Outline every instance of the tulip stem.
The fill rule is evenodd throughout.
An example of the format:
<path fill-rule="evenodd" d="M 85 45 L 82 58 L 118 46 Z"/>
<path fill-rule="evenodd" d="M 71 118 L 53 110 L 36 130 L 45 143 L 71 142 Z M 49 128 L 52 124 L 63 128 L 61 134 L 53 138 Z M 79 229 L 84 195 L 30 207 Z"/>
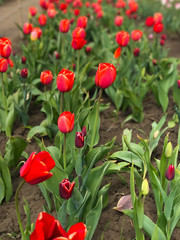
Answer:
<path fill-rule="evenodd" d="M 47 90 L 46 92 L 47 88 L 46 90 L 46 85 L 44 85 L 44 92 L 45 98 L 45 102 L 47 102 Z"/>
<path fill-rule="evenodd" d="M 100 102 L 102 95 L 103 90 L 104 89 L 100 88 L 98 102 L 97 101 L 97 106 L 95 120 L 95 124 L 94 125 L 92 137 L 90 146 L 90 150 L 93 148 L 95 136 L 97 129 L 96 130 L 97 126 L 98 119 L 99 113 Z"/>
<path fill-rule="evenodd" d="M 79 74 L 80 62 L 80 50 L 78 50 L 77 53 L 77 78 L 79 78 Z M 81 86 L 81 81 L 80 84 Z"/>
<path fill-rule="evenodd" d="M 60 116 L 63 111 L 63 104 L 64 94 L 65 93 L 61 92 L 60 103 Z"/>
<path fill-rule="evenodd" d="M 8 113 L 7 109 L 7 105 L 6 100 L 4 88 L 3 77 L 3 73 L 1 73 L 1 84 L 2 92 L 2 96 L 4 103 L 4 108 L 5 106 L 6 115 Z"/>
<path fill-rule="evenodd" d="M 25 182 L 25 180 L 23 180 L 18 187 L 16 191 L 15 198 L 15 204 L 16 212 L 18 220 L 18 222 L 20 230 L 22 236 L 22 240 L 25 240 L 24 229 L 23 231 L 22 223 L 19 210 L 18 201 L 18 195 L 21 188 Z"/>
<path fill-rule="evenodd" d="M 66 134 L 64 134 L 64 138 L 63 151 L 63 163 L 64 169 L 66 172 Z"/>

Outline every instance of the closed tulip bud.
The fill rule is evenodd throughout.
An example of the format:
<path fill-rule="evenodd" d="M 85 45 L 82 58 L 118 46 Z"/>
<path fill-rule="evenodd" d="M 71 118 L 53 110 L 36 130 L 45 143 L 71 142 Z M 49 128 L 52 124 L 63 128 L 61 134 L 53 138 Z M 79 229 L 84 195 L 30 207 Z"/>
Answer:
<path fill-rule="evenodd" d="M 80 16 L 77 21 L 77 27 L 79 27 L 86 28 L 88 20 L 86 16 Z"/>
<path fill-rule="evenodd" d="M 21 77 L 23 78 L 27 78 L 28 74 L 28 69 L 26 68 L 24 69 L 22 69 L 21 72 Z"/>
<path fill-rule="evenodd" d="M 75 141 L 75 146 L 78 148 L 82 148 L 84 145 L 84 134 L 81 132 L 76 132 Z"/>
<path fill-rule="evenodd" d="M 128 32 L 124 31 L 119 31 L 116 35 L 116 42 L 122 47 L 128 46 L 126 45 L 129 43 L 130 37 Z"/>
<path fill-rule="evenodd" d="M 75 184 L 75 182 L 69 183 L 71 182 L 67 179 L 63 179 L 61 183 L 59 185 L 59 189 L 60 197 L 67 200 L 68 199 L 72 196 L 73 191 Z"/>
<path fill-rule="evenodd" d="M 40 0 L 40 2 L 39 3 L 42 8 L 46 10 L 48 8 L 48 4 L 47 4 L 46 0 Z"/>
<path fill-rule="evenodd" d="M 151 15 L 150 17 L 147 17 L 146 20 L 146 26 L 150 27 L 154 25 L 154 19 Z"/>
<path fill-rule="evenodd" d="M 85 125 L 82 130 L 82 132 L 84 135 L 85 137 L 87 135 L 87 131 Z"/>
<path fill-rule="evenodd" d="M 29 10 L 29 12 L 31 16 L 35 16 L 37 12 L 37 9 L 34 7 L 30 7 Z"/>
<path fill-rule="evenodd" d="M 3 73 L 7 71 L 8 67 L 8 61 L 6 59 L 2 58 L 0 60 L 0 72 Z"/>
<path fill-rule="evenodd" d="M 73 49 L 78 50 L 80 50 L 82 47 L 83 49 L 83 47 L 86 43 L 87 41 L 83 38 L 73 38 L 71 44 Z"/>
<path fill-rule="evenodd" d="M 58 127 L 61 132 L 66 134 L 67 133 L 71 132 L 73 130 L 74 126 L 74 114 L 73 114 L 70 112 L 66 111 L 64 112 L 59 116 L 58 121 Z"/>
<path fill-rule="evenodd" d="M 76 68 L 76 64 L 74 62 L 72 66 L 73 68 L 74 71 Z"/>
<path fill-rule="evenodd" d="M 117 16 L 116 15 L 114 24 L 117 26 L 121 26 L 123 22 L 124 18 L 121 16 Z"/>
<path fill-rule="evenodd" d="M 163 31 L 163 24 L 161 23 L 155 23 L 153 28 L 154 32 L 159 33 Z"/>
<path fill-rule="evenodd" d="M 172 144 L 173 143 L 169 142 L 168 143 L 165 150 L 165 154 L 166 158 L 170 158 L 172 155 Z"/>
<path fill-rule="evenodd" d="M 148 37 L 151 41 L 154 37 L 154 35 L 153 34 L 149 34 Z"/>
<path fill-rule="evenodd" d="M 144 196 L 148 195 L 149 191 L 149 185 L 147 179 L 144 179 L 142 183 L 141 189 L 142 193 Z"/>
<path fill-rule="evenodd" d="M 54 18 L 56 16 L 57 12 L 54 8 L 48 8 L 47 13 L 49 18 Z"/>
<path fill-rule="evenodd" d="M 156 130 L 154 133 L 153 138 L 156 139 L 159 135 L 159 130 Z"/>
<path fill-rule="evenodd" d="M 173 165 L 172 164 L 170 165 L 169 166 L 165 174 L 165 177 L 169 180 L 173 180 L 175 176 L 175 170 Z"/>
<path fill-rule="evenodd" d="M 47 21 L 47 16 L 43 14 L 41 14 L 38 19 L 40 27 L 41 26 L 45 26 Z"/>
<path fill-rule="evenodd" d="M 110 87 L 108 86 L 112 85 L 115 80 L 116 76 L 116 68 L 112 65 L 114 64 L 106 63 L 100 63 L 98 69 L 96 73 L 95 80 L 95 84 L 100 87 L 104 89 Z"/>
<path fill-rule="evenodd" d="M 23 30 L 24 34 L 28 35 L 29 34 L 30 34 L 33 28 L 33 25 L 29 23 L 25 23 L 23 27 Z"/>
<path fill-rule="evenodd" d="M 180 87 L 180 80 L 177 80 L 177 85 L 179 89 Z"/>
<path fill-rule="evenodd" d="M 140 52 L 140 49 L 139 48 L 135 48 L 133 52 L 135 57 L 138 57 Z"/>
<path fill-rule="evenodd" d="M 88 46 L 87 48 L 86 46 L 86 52 L 88 53 L 92 51 L 92 47 Z"/>
<path fill-rule="evenodd" d="M 80 14 L 80 10 L 78 9 L 74 9 L 74 15 L 77 16 Z"/>
<path fill-rule="evenodd" d="M 11 42 L 8 38 L 2 37 L 4 38 L 0 38 L 0 55 L 4 58 L 8 58 L 10 56 L 12 49 Z"/>
<path fill-rule="evenodd" d="M 84 29 L 85 28 L 77 27 L 73 30 L 72 35 L 72 37 L 75 38 L 85 38 L 86 37 L 86 33 Z"/>
<path fill-rule="evenodd" d="M 22 57 L 21 60 L 22 64 L 25 64 L 26 62 L 26 57 Z"/>
<path fill-rule="evenodd" d="M 56 59 L 60 59 L 60 55 L 56 50 L 54 53 Z"/>
<path fill-rule="evenodd" d="M 66 9 L 67 8 L 67 4 L 65 3 L 61 3 L 59 7 L 60 10 L 62 11 Z"/>
<path fill-rule="evenodd" d="M 163 46 L 164 46 L 165 42 L 165 40 L 161 39 L 160 40 L 160 45 Z"/>
<path fill-rule="evenodd" d="M 163 21 L 163 17 L 162 13 L 155 13 L 154 16 L 154 23 L 159 23 Z"/>
<path fill-rule="evenodd" d="M 67 69 L 62 69 L 59 73 L 57 77 L 57 88 L 58 88 L 60 92 L 67 92 L 71 91 L 72 88 L 74 83 L 75 78 L 75 74 L 71 71 Z"/>
<path fill-rule="evenodd" d="M 143 33 L 139 30 L 133 30 L 131 33 L 131 38 L 135 41 L 137 41 L 142 37 Z"/>
<path fill-rule="evenodd" d="M 40 79 L 42 84 L 47 85 L 51 83 L 53 79 L 53 75 L 52 75 L 51 71 L 47 71 L 49 70 L 41 72 Z"/>
<path fill-rule="evenodd" d="M 166 40 L 167 39 L 167 35 L 166 34 L 162 34 L 161 37 L 161 39 Z"/>
<path fill-rule="evenodd" d="M 152 62 L 155 67 L 157 64 L 157 59 L 153 59 Z"/>
<path fill-rule="evenodd" d="M 121 47 L 119 47 L 115 50 L 114 54 L 114 58 L 116 58 L 120 57 L 121 53 Z"/>
<path fill-rule="evenodd" d="M 38 39 L 40 39 L 42 35 L 42 31 L 41 28 L 37 27 L 33 28 L 32 32 L 36 32 L 37 35 L 36 35 Z"/>
<path fill-rule="evenodd" d="M 62 19 L 60 22 L 59 27 L 59 31 L 63 33 L 67 33 L 69 31 L 70 27 L 70 21 L 67 19 Z"/>

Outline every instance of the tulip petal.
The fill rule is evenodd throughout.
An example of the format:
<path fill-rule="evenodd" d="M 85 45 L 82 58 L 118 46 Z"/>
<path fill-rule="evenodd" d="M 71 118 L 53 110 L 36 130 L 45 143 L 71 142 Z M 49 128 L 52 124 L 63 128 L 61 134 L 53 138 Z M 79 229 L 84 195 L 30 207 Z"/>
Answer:
<path fill-rule="evenodd" d="M 87 229 L 84 223 L 80 222 L 78 223 L 77 223 L 70 227 L 69 231 L 68 232 L 68 236 L 69 236 L 74 233 L 76 232 L 78 234 L 74 236 L 77 236 L 71 239 L 76 240 L 84 240 L 86 236 L 87 232 Z"/>

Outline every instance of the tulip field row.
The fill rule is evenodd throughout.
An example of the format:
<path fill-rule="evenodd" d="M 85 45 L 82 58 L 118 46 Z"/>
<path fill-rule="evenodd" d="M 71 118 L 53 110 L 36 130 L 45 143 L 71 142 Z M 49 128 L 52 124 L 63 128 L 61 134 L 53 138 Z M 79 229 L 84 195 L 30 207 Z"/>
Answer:
<path fill-rule="evenodd" d="M 107 1 L 99 0 L 95 2 L 79 0 L 39 0 L 40 12 L 35 6 L 31 6 L 28 13 L 29 17 L 27 22 L 18 26 L 24 37 L 24 41 L 20 43 L 23 55 L 19 56 L 13 51 L 13 44 L 10 39 L 5 36 L 0 38 L 0 133 L 7 138 L 4 152 L 0 154 L 0 205 L 5 205 L 10 201 L 14 200 L 19 230 L 15 234 L 15 238 L 25 240 L 88 240 L 95 239 L 94 235 L 103 210 L 108 206 L 108 193 L 110 189 L 110 183 L 104 184 L 104 180 L 107 175 L 120 176 L 123 171 L 130 180 L 129 187 L 129 194 L 120 198 L 115 209 L 127 216 L 131 219 L 134 230 L 134 239 L 141 240 L 147 238 L 155 240 L 172 240 L 174 229 L 179 226 L 180 214 L 180 167 L 178 160 L 180 137 L 180 80 L 178 80 L 178 68 L 179 60 L 168 56 L 168 51 L 165 46 L 168 37 L 164 28 L 177 32 L 179 20 L 174 28 L 166 17 L 170 8 L 159 2 L 154 4 L 155 12 L 142 1 L 128 0 Z M 115 122 L 119 117 L 119 113 L 127 113 L 119 128 L 122 129 L 122 144 L 117 145 L 116 136 L 112 136 L 107 143 L 100 145 L 101 114 L 111 106 L 103 101 L 105 95 L 114 106 L 113 116 Z M 149 94 L 162 114 L 161 118 L 152 122 L 151 129 L 143 139 L 141 134 L 137 134 L 138 144 L 134 139 L 132 129 L 123 129 L 126 123 L 137 123 L 136 127 L 145 121 L 144 102 Z M 21 193 L 27 184 L 33 186 L 37 184 L 44 199 L 41 210 L 37 215 L 36 223 L 31 221 L 31 208 L 26 200 L 24 208 L 27 221 L 25 225 L 22 219 L 19 203 Z M 155 203 L 156 220 L 150 218 L 145 212 L 145 203 L 150 193 Z M 40 109 L 43 117 L 38 125 L 31 126 L 31 113 L 36 108 Z M 178 128 L 175 142 L 176 146 L 172 146 L 168 131 Z M 27 133 L 25 137 L 14 136 L 16 126 L 23 126 L 23 131 Z M 12 178 L 16 173 L 21 180 L 19 186 L 14 190 Z M 176 2 L 171 1 L 171 17 L 175 12 L 179 13 Z M 168 105 L 174 103 L 173 115 L 167 117 Z M 29 154 L 27 147 L 36 142 L 36 148 Z M 163 145 L 160 153 L 156 156 L 156 152 L 163 141 Z M 109 123 L 109 130 L 113 123 Z M 102 235 L 101 239 L 108 239 Z"/>

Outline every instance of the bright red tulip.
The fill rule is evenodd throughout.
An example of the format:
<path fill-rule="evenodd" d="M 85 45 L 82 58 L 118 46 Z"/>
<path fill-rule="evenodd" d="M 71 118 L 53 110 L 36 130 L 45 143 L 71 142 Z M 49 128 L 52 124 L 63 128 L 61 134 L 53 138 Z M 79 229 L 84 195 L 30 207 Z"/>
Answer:
<path fill-rule="evenodd" d="M 7 58 L 8 64 L 11 68 L 15 65 L 14 64 L 13 61 L 9 58 Z"/>
<path fill-rule="evenodd" d="M 49 153 L 45 151 L 43 151 L 36 154 L 35 153 L 35 152 L 32 153 L 26 162 L 20 170 L 20 177 L 24 178 L 25 181 L 31 185 L 37 184 L 42 182 L 50 178 L 53 174 L 50 172 L 49 172 L 55 165 L 55 161 L 54 161 Z"/>
<path fill-rule="evenodd" d="M 77 20 L 77 27 L 79 27 L 86 28 L 88 20 L 87 17 L 83 16 L 80 16 Z"/>
<path fill-rule="evenodd" d="M 62 69 L 59 73 L 57 77 L 57 88 L 58 88 L 60 92 L 67 92 L 71 91 L 72 88 L 74 83 L 75 78 L 75 74 L 71 71 L 70 71 L 67 69 Z"/>
<path fill-rule="evenodd" d="M 70 113 L 72 112 L 66 111 L 64 112 L 59 116 L 58 121 L 58 127 L 61 132 L 66 134 L 67 133 L 71 132 L 73 130 L 74 126 L 74 114 Z"/>
<path fill-rule="evenodd" d="M 159 33 L 163 31 L 163 24 L 161 23 L 155 23 L 153 28 L 154 32 Z"/>
<path fill-rule="evenodd" d="M 154 18 L 151 16 L 150 16 L 146 18 L 146 26 L 150 27 L 154 25 Z"/>
<path fill-rule="evenodd" d="M 131 37 L 134 41 L 138 41 L 142 36 L 143 35 L 142 31 L 138 30 L 133 30 L 131 33 Z"/>
<path fill-rule="evenodd" d="M 67 4 L 65 3 L 61 3 L 59 7 L 60 10 L 62 11 L 67 9 Z"/>
<path fill-rule="evenodd" d="M 59 221 L 49 214 L 45 212 L 40 212 L 42 213 L 39 213 L 35 226 L 35 228 L 33 232 L 30 236 L 30 240 L 84 240 L 86 236 L 87 232 L 87 229 L 84 223 L 80 222 L 75 224 L 71 226 L 68 232 L 65 231 L 62 227 Z"/>
<path fill-rule="evenodd" d="M 49 18 L 54 18 L 56 16 L 57 12 L 54 8 L 48 8 L 47 13 Z"/>
<path fill-rule="evenodd" d="M 170 167 L 167 168 L 166 174 L 165 172 L 165 177 L 169 180 L 173 180 L 175 176 L 175 170 L 173 165 L 172 164 L 168 166 Z"/>
<path fill-rule="evenodd" d="M 46 10 L 48 7 L 48 2 L 47 4 L 46 0 L 40 0 L 39 3 L 42 8 Z"/>
<path fill-rule="evenodd" d="M 32 15 L 30 16 L 35 16 L 37 12 L 37 9 L 36 8 L 32 6 L 32 7 L 29 8 L 29 13 Z"/>
<path fill-rule="evenodd" d="M 24 69 L 22 69 L 21 72 L 21 77 L 23 78 L 27 78 L 28 74 L 28 69 L 26 68 Z"/>
<path fill-rule="evenodd" d="M 115 22 L 114 22 L 116 26 L 121 26 L 123 22 L 124 18 L 121 16 L 116 16 L 115 18 Z"/>
<path fill-rule="evenodd" d="M 29 23 L 25 23 L 23 27 L 23 30 L 24 34 L 28 35 L 29 34 L 30 34 L 33 28 L 33 25 Z"/>
<path fill-rule="evenodd" d="M 119 31 L 116 35 L 116 41 L 120 46 L 124 47 L 129 43 L 130 37 L 128 32 L 124 31 Z"/>
<path fill-rule="evenodd" d="M 0 38 L 0 55 L 4 58 L 8 58 L 10 56 L 12 49 L 11 42 L 8 38 L 2 37 L 4 38 Z"/>
<path fill-rule="evenodd" d="M 104 89 L 109 87 L 115 80 L 116 76 L 116 70 L 114 66 L 112 64 L 108 63 L 100 63 L 98 69 L 96 73 L 95 80 L 95 84 L 100 87 Z"/>
<path fill-rule="evenodd" d="M 8 61 L 6 59 L 2 58 L 0 60 L 0 72 L 2 73 L 7 71 L 8 67 Z"/>
<path fill-rule="evenodd" d="M 68 199 L 72 196 L 73 191 L 75 184 L 75 182 L 69 183 L 71 182 L 67 179 L 63 179 L 61 183 L 59 185 L 59 189 L 60 197 L 67 200 Z"/>
<path fill-rule="evenodd" d="M 120 57 L 121 53 L 121 47 L 119 47 L 115 50 L 114 54 L 114 58 L 116 58 Z"/>
<path fill-rule="evenodd" d="M 80 14 L 80 10 L 78 9 L 74 9 L 74 15 L 77 16 Z"/>
<path fill-rule="evenodd" d="M 158 13 L 160 12 L 154 14 L 154 23 L 159 23 L 163 21 L 163 17 L 162 13 Z"/>
<path fill-rule="evenodd" d="M 179 89 L 180 87 L 180 80 L 177 80 L 177 85 Z"/>
<path fill-rule="evenodd" d="M 70 21 L 67 19 L 62 19 L 60 22 L 59 27 L 59 31 L 63 33 L 67 33 L 69 31 L 70 27 Z"/>
<path fill-rule="evenodd" d="M 84 145 L 84 136 L 83 132 L 76 132 L 75 141 L 75 146 L 78 148 L 82 148 Z"/>
<path fill-rule="evenodd" d="M 49 70 L 41 72 L 40 79 L 42 84 L 47 85 L 51 83 L 53 79 L 53 75 L 52 75 L 51 71 L 47 71 Z"/>
<path fill-rule="evenodd" d="M 138 9 L 138 5 L 134 0 L 130 0 L 128 4 L 131 11 L 131 13 L 133 13 L 137 11 Z"/>
<path fill-rule="evenodd" d="M 83 4 L 81 0 L 74 0 L 73 3 L 73 7 L 75 8 L 79 7 L 80 9 L 83 5 Z"/>
<path fill-rule="evenodd" d="M 116 4 L 116 8 L 125 8 L 126 4 L 126 2 L 122 0 L 118 0 Z"/>
<path fill-rule="evenodd" d="M 72 35 L 72 37 L 75 38 L 85 38 L 86 37 L 86 33 L 84 29 L 85 28 L 77 27 L 73 30 Z"/>
<path fill-rule="evenodd" d="M 41 14 L 38 19 L 40 27 L 41 26 L 45 26 L 47 22 L 47 16 L 43 14 Z"/>
<path fill-rule="evenodd" d="M 79 38 L 81 37 L 77 38 L 73 38 L 71 44 L 74 49 L 77 50 L 81 49 L 86 43 L 87 41 L 83 38 Z"/>

